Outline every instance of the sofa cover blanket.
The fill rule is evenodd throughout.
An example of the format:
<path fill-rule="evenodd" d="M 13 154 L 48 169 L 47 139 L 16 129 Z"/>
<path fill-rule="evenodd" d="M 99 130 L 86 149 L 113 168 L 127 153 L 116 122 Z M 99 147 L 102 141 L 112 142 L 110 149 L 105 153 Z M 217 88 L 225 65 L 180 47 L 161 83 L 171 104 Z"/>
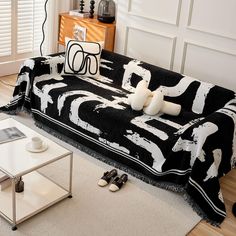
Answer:
<path fill-rule="evenodd" d="M 235 92 L 142 62 L 103 50 L 100 67 L 101 77 L 97 79 L 87 77 L 65 76 L 61 74 L 65 56 L 61 54 L 30 59 L 25 62 L 20 71 L 11 103 L 1 108 L 3 112 L 14 113 L 23 109 L 32 113 L 36 122 L 62 134 L 62 136 L 86 146 L 126 166 L 131 170 L 137 171 L 148 178 L 153 183 L 162 183 L 167 188 L 175 187 L 179 190 L 183 190 L 202 217 L 217 225 L 222 222 L 226 215 L 225 207 L 219 183 L 219 178 L 231 170 L 235 165 L 236 155 L 234 147 L 236 142 L 235 136 L 236 108 Z M 149 89 L 154 90 L 159 87 L 165 95 L 165 100 L 181 104 L 182 108 L 181 114 L 177 117 L 160 114 L 155 116 L 149 116 L 142 113 L 133 111 L 127 103 L 127 97 L 133 91 L 138 82 L 143 79 L 149 82 Z"/>

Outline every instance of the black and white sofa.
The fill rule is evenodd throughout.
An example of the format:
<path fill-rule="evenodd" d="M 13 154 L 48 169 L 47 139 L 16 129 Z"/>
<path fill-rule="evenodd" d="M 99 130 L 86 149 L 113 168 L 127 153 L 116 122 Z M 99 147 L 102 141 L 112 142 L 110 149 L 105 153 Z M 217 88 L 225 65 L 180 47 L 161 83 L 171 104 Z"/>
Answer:
<path fill-rule="evenodd" d="M 65 59 L 64 54 L 58 54 L 26 60 L 20 71 L 13 96 L 11 102 L 0 109 L 3 112 L 15 114 L 20 111 L 25 110 L 31 113 L 37 125 L 76 145 L 88 148 L 100 154 L 94 155 L 110 163 L 113 162 L 146 181 L 152 184 L 176 191 L 182 192 L 186 199 L 201 216 L 215 224 L 219 224 L 224 220 L 226 213 L 224 202 L 218 179 L 235 167 L 236 157 L 236 132 L 235 128 L 236 116 L 236 99 L 233 91 L 170 71 L 130 58 L 103 50 L 100 63 L 100 78 L 95 78 L 73 74 L 66 75 L 62 72 Z M 142 111 L 133 111 L 127 103 L 127 97 L 134 89 L 139 81 L 144 79 L 148 81 L 150 90 L 161 88 L 165 95 L 165 100 L 179 104 L 183 107 L 179 116 L 172 116 L 161 114 L 154 116 L 145 115 Z"/>

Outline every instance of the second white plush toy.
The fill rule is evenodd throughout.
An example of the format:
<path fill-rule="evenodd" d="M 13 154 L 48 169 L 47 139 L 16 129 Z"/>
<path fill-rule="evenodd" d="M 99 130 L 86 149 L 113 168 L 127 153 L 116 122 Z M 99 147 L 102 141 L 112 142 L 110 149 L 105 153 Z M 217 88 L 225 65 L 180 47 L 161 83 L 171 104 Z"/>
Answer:
<path fill-rule="evenodd" d="M 147 81 L 143 80 L 141 80 L 137 85 L 135 91 L 135 93 L 130 95 L 128 98 L 128 104 L 131 105 L 132 109 L 138 111 L 142 110 L 148 98 L 148 97 L 152 95 L 152 92 L 148 89 L 147 88 Z"/>
<path fill-rule="evenodd" d="M 181 110 L 181 106 L 178 104 L 173 103 L 165 101 L 164 100 L 164 96 L 162 92 L 158 90 L 158 89 L 153 92 L 152 92 L 147 88 L 148 84 L 145 80 L 141 80 L 138 84 L 136 88 L 135 93 L 130 95 L 128 98 L 128 102 L 131 106 L 133 110 L 135 110 L 139 111 L 143 109 L 144 113 L 148 115 L 155 115 L 160 112 L 164 113 L 169 115 L 178 116 Z"/>

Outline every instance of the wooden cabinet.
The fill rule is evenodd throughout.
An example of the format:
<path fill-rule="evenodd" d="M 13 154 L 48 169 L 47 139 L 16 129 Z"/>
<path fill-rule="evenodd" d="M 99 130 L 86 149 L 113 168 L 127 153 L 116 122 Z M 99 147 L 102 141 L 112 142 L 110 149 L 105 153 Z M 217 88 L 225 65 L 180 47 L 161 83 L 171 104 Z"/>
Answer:
<path fill-rule="evenodd" d="M 104 41 L 104 49 L 111 51 L 115 50 L 114 49 L 115 31 L 115 23 L 109 24 L 102 23 L 97 20 L 95 15 L 94 19 L 87 18 L 83 18 L 75 16 L 71 16 L 67 13 L 61 13 L 59 16 L 59 36 L 58 43 L 62 45 L 65 45 L 65 37 L 74 38 L 74 30 L 76 26 L 78 26 L 86 28 L 86 41 L 96 42 L 103 41 Z"/>

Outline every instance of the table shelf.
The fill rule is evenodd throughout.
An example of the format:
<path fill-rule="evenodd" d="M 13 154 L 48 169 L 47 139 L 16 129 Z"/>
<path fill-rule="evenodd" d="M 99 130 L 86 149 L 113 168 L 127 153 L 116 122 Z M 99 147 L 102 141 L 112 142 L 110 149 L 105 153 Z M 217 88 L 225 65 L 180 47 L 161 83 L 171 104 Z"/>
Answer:
<path fill-rule="evenodd" d="M 18 224 L 56 203 L 70 196 L 71 196 L 72 184 L 73 153 L 67 149 L 61 146 L 56 143 L 17 121 L 11 118 L 0 121 L 0 129 L 11 127 L 16 127 L 23 132 L 27 136 L 25 138 L 10 142 L 1 144 L 0 155 L 0 170 L 9 176 L 12 182 L 10 186 L 2 191 L 0 191 L 0 215 L 8 221 L 12 226 L 12 230 L 16 230 Z M 52 173 L 46 169 L 50 168 L 50 164 L 57 165 L 60 160 L 68 161 L 68 178 L 55 181 L 56 176 L 48 178 Z M 28 152 L 25 147 L 34 135 L 39 137 L 48 144 L 48 148 L 45 152 L 35 153 Z M 22 177 L 24 182 L 24 191 L 20 193 L 15 193 L 15 184 L 20 177 Z M 67 182 L 65 186 L 60 184 L 66 180 Z"/>
<path fill-rule="evenodd" d="M 65 190 L 58 185 L 51 181 L 47 178 L 36 171 L 34 171 L 22 177 L 25 184 L 24 192 L 20 193 L 16 193 L 16 222 L 17 224 L 37 213 L 51 205 L 69 196 L 69 192 Z M 7 217 L 11 221 L 13 220 L 12 209 L 12 188 L 10 185 L 9 187 L 0 192 L 0 210 L 6 218 Z"/>

